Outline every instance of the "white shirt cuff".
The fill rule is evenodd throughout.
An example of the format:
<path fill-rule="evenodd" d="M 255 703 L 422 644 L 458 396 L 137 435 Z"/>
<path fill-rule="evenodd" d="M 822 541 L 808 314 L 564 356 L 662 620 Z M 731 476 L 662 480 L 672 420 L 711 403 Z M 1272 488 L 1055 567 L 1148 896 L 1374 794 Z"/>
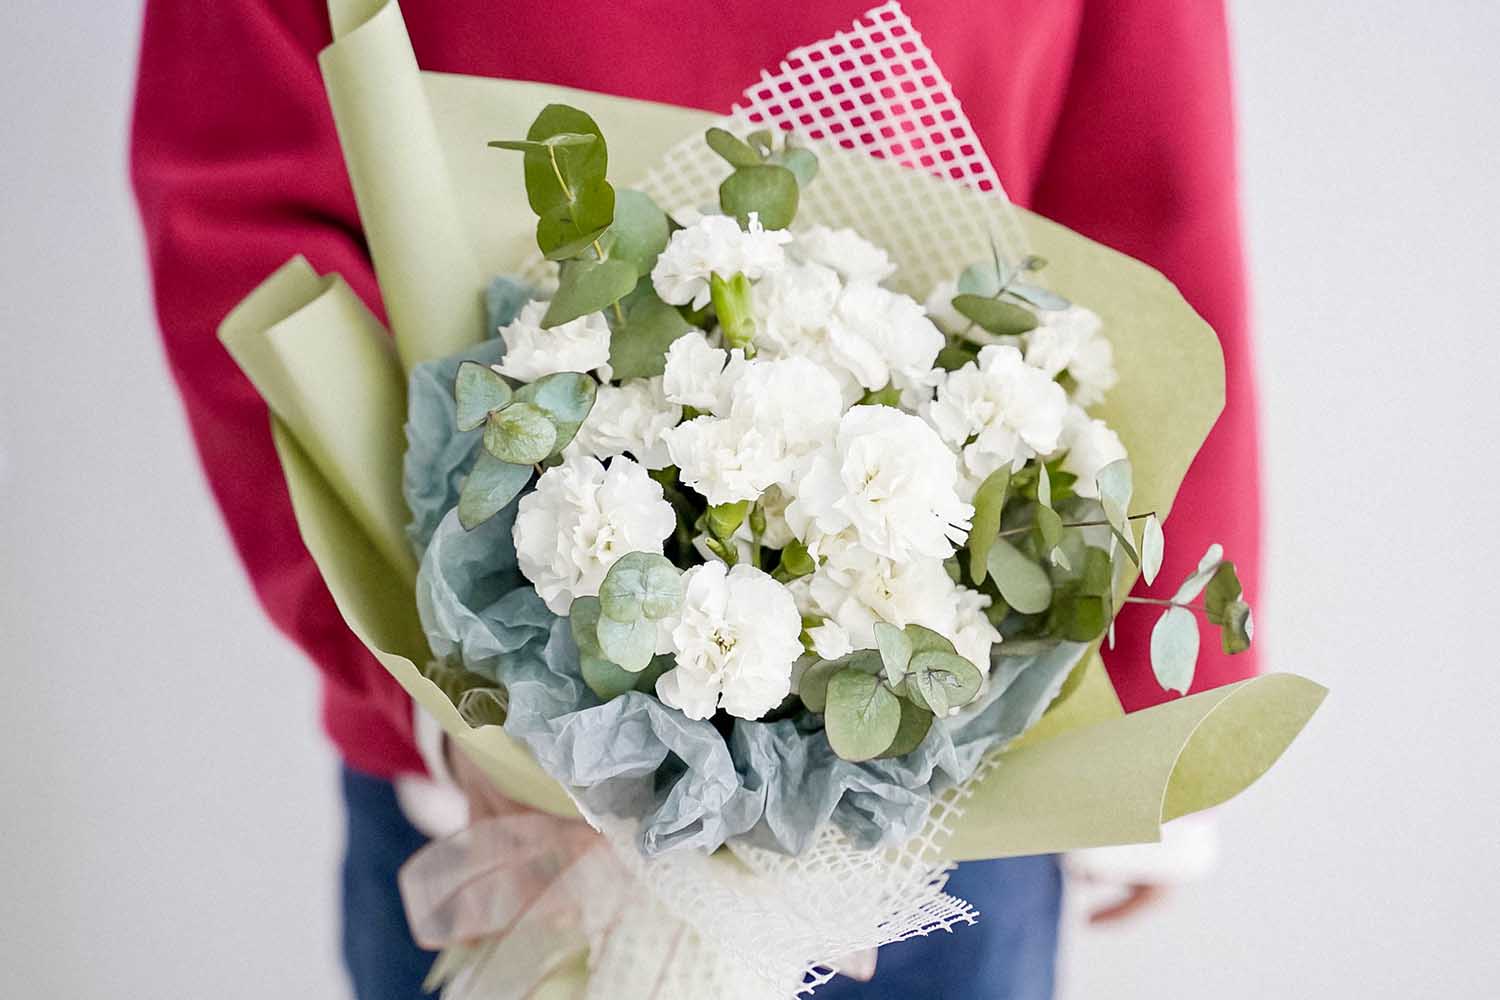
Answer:
<path fill-rule="evenodd" d="M 403 775 L 396 777 L 394 784 L 398 803 L 409 822 L 429 838 L 438 839 L 457 833 L 469 824 L 468 801 L 456 784 L 448 767 L 444 747 L 445 736 L 440 726 L 430 715 L 414 703 L 414 732 L 417 745 L 429 776 Z"/>

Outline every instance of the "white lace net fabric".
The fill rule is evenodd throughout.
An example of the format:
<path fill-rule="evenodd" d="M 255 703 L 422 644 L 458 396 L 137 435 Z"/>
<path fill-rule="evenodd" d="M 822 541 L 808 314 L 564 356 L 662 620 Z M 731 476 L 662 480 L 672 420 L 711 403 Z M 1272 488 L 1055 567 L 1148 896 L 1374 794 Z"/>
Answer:
<path fill-rule="evenodd" d="M 584 932 L 589 941 L 587 998 L 711 998 L 775 1000 L 806 994 L 831 978 L 841 957 L 977 920 L 970 905 L 943 892 L 949 869 L 939 850 L 966 798 L 962 787 L 937 796 L 922 834 L 897 850 L 859 851 L 833 826 L 824 829 L 811 850 L 795 858 L 736 844 L 712 858 L 685 851 L 649 860 L 640 856 L 629 826 L 607 817 L 588 817 L 607 836 L 617 868 L 604 864 L 578 882 L 589 885 Z M 1012 263 L 1024 256 L 1023 234 L 995 173 L 954 93 L 899 4 L 891 1 L 869 11 L 847 30 L 790 53 L 777 70 L 764 72 L 721 126 L 741 136 L 765 127 L 791 132 L 819 157 L 819 176 L 802 194 L 794 230 L 814 224 L 854 228 L 890 253 L 899 268 L 888 284 L 921 300 L 939 282 L 996 253 Z M 696 133 L 675 146 L 639 186 L 667 211 L 717 206 L 717 187 L 731 170 Z"/>

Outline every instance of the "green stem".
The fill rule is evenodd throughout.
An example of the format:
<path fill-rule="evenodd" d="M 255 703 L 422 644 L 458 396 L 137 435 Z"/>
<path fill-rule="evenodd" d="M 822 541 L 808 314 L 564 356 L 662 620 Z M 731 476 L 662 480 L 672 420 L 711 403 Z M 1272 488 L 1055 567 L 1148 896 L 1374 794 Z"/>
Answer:
<path fill-rule="evenodd" d="M 1093 520 L 1077 522 L 1065 522 L 1060 526 L 1065 529 L 1098 526 L 1109 526 L 1110 522 L 1106 520 Z M 1030 525 L 1004 530 L 999 532 L 997 537 L 1006 537 L 1023 534 L 1032 530 Z M 1127 520 L 1140 520 L 1155 516 L 1155 511 L 1142 514 L 1127 515 Z"/>

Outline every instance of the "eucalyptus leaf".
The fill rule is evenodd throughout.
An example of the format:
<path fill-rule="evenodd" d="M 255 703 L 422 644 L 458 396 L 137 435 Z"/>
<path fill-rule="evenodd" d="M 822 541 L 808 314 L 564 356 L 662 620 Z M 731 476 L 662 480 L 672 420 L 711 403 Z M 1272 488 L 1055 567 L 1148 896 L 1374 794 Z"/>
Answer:
<path fill-rule="evenodd" d="M 1109 626 L 1111 617 L 1111 606 L 1105 597 L 1082 593 L 1071 593 L 1066 596 L 1054 601 L 1049 618 L 1050 632 L 1060 638 L 1075 642 L 1090 642 L 1100 637 Z"/>
<path fill-rule="evenodd" d="M 969 346 L 955 344 L 946 346 L 940 350 L 935 362 L 935 366 L 945 371 L 955 371 L 972 362 L 977 362 L 977 352 Z"/>
<path fill-rule="evenodd" d="M 904 630 L 912 645 L 913 654 L 928 651 L 955 653 L 956 650 L 951 640 L 934 630 L 915 624 L 907 625 Z"/>
<path fill-rule="evenodd" d="M 932 712 L 907 700 L 900 700 L 901 714 L 897 732 L 890 745 L 878 756 L 883 758 L 904 756 L 916 750 L 922 743 L 931 728 L 934 716 Z"/>
<path fill-rule="evenodd" d="M 1212 623 L 1222 625 L 1227 619 L 1226 611 L 1233 604 L 1241 601 L 1243 590 L 1233 563 L 1225 560 L 1217 566 L 1204 591 L 1204 603 L 1208 619 Z"/>
<path fill-rule="evenodd" d="M 800 188 L 805 188 L 816 178 L 819 167 L 816 155 L 806 148 L 787 148 L 779 158 L 778 162 L 792 172 L 795 177 Z"/>
<path fill-rule="evenodd" d="M 596 626 L 596 632 L 600 647 L 606 657 L 621 668 L 633 672 L 640 672 L 650 664 L 655 654 L 658 627 L 656 622 L 645 618 L 640 618 L 630 622 L 622 622 L 605 615 L 601 615 Z"/>
<path fill-rule="evenodd" d="M 1068 300 L 1045 288 L 1020 282 L 1013 282 L 1005 288 L 1005 294 L 1015 297 L 1038 309 L 1049 311 L 1060 311 L 1069 308 L 1071 304 Z"/>
<path fill-rule="evenodd" d="M 769 155 L 774 147 L 774 132 L 770 129 L 760 129 L 751 132 L 745 136 L 745 141 L 755 149 L 764 155 Z"/>
<path fill-rule="evenodd" d="M 511 401 L 512 389 L 502 376 L 486 365 L 466 360 L 460 364 L 455 377 L 454 393 L 456 405 L 456 426 L 459 431 L 472 431 L 482 425 L 491 413 L 503 407 Z"/>
<path fill-rule="evenodd" d="M 987 561 L 988 572 L 994 579 L 1002 597 L 1011 608 L 1023 614 L 1034 614 L 1046 610 L 1052 598 L 1052 587 L 1048 572 L 1004 539 L 997 539 L 990 550 Z"/>
<path fill-rule="evenodd" d="M 568 616 L 573 638 L 578 649 L 582 676 L 586 684 L 597 696 L 606 701 L 635 688 L 639 674 L 625 670 L 609 660 L 599 643 L 597 627 L 601 614 L 600 603 L 598 597 L 584 596 L 573 599 Z"/>
<path fill-rule="evenodd" d="M 627 308 L 625 323 L 612 330 L 610 345 L 610 363 L 614 379 L 655 377 L 664 373 L 666 353 L 672 343 L 693 329 L 676 309 L 659 299 L 647 281 L 641 281 L 649 287 Z"/>
<path fill-rule="evenodd" d="M 984 298 L 993 298 L 1001 293 L 1008 280 L 1008 275 L 1002 273 L 993 263 L 986 262 L 969 266 L 960 275 L 957 281 L 957 290 L 959 294 L 972 295 Z"/>
<path fill-rule="evenodd" d="M 1035 512 L 1034 528 L 1042 550 L 1049 553 L 1057 547 L 1062 538 L 1063 530 L 1063 523 L 1061 517 L 1050 506 L 1038 505 Z"/>
<path fill-rule="evenodd" d="M 487 451 L 481 451 L 476 462 L 464 482 L 457 507 L 459 523 L 466 530 L 472 530 L 506 507 L 522 490 L 529 481 L 533 471 L 531 466 L 508 463 L 496 458 Z"/>
<path fill-rule="evenodd" d="M 539 218 L 536 228 L 536 240 L 539 248 L 547 259 L 557 261 L 570 260 L 588 249 L 607 232 L 607 226 L 585 229 L 575 222 L 569 206 L 563 205 L 550 210 Z"/>
<path fill-rule="evenodd" d="M 556 372 L 544 376 L 516 390 L 514 400 L 531 404 L 542 410 L 555 429 L 556 435 L 551 453 L 558 453 L 572 441 L 578 430 L 591 411 L 597 396 L 598 385 L 591 376 L 576 372 Z"/>
<path fill-rule="evenodd" d="M 1148 586 L 1152 584 L 1159 573 L 1164 555 L 1164 535 L 1160 521 L 1154 513 L 1145 518 L 1140 546 L 1140 567 L 1143 578 Z"/>
<path fill-rule="evenodd" d="M 552 104 L 543 108 L 528 130 L 527 139 L 538 146 L 524 150 L 523 166 L 528 202 L 538 217 L 559 205 L 571 202 L 570 192 L 592 180 L 602 180 L 607 174 L 608 157 L 605 140 L 597 124 L 583 111 L 564 104 Z M 547 142 L 554 137 L 586 135 L 596 138 L 594 142 L 581 144 L 570 139 L 560 144 Z"/>
<path fill-rule="evenodd" d="M 1053 505 L 1050 476 L 1046 462 L 1039 460 L 1036 465 L 1037 475 L 1036 497 L 1038 502 L 1043 506 L 1050 509 Z"/>
<path fill-rule="evenodd" d="M 720 185 L 719 192 L 721 206 L 724 212 L 738 219 L 742 227 L 747 226 L 750 213 L 758 213 L 760 223 L 768 230 L 788 228 L 795 217 L 799 201 L 799 189 L 796 175 L 786 167 L 770 164 L 739 167 Z"/>
<path fill-rule="evenodd" d="M 558 287 L 541 322 L 544 328 L 554 327 L 605 309 L 618 301 L 633 290 L 638 279 L 635 265 L 626 260 L 608 259 L 604 260 L 572 260 L 561 269 Z"/>
<path fill-rule="evenodd" d="M 1103 467 L 1096 475 L 1096 484 L 1100 502 L 1108 522 L 1119 543 L 1133 562 L 1140 564 L 1128 516 L 1129 506 L 1133 491 L 1133 473 L 1128 459 L 1120 459 Z"/>
<path fill-rule="evenodd" d="M 1198 656 L 1200 640 L 1197 621 L 1191 612 L 1183 608 L 1174 607 L 1167 610 L 1158 620 L 1153 628 L 1150 643 L 1150 655 L 1153 671 L 1159 684 L 1165 689 L 1185 694 L 1191 686 Z"/>
<path fill-rule="evenodd" d="M 898 682 L 902 679 L 913 656 L 913 644 L 911 639 L 903 629 L 887 622 L 877 621 L 874 625 L 874 635 L 886 676 L 894 683 Z"/>
<path fill-rule="evenodd" d="M 1199 596 L 1217 571 L 1219 566 L 1223 561 L 1223 548 L 1216 543 L 1211 545 L 1201 559 L 1195 572 L 1184 581 L 1171 599 L 1174 603 L 1189 604 Z"/>
<path fill-rule="evenodd" d="M 1234 600 L 1225 608 L 1222 616 L 1221 631 L 1222 648 L 1226 654 L 1233 655 L 1244 651 L 1250 647 L 1253 635 L 1253 619 L 1251 607 L 1242 600 Z"/>
<path fill-rule="evenodd" d="M 953 307 L 961 314 L 988 332 L 1000 336 L 1018 336 L 1035 328 L 1039 324 L 1036 316 L 1029 310 L 1013 302 L 961 293 L 952 300 Z"/>
<path fill-rule="evenodd" d="M 562 132 L 551 135 L 542 141 L 522 140 L 498 140 L 487 143 L 490 147 L 527 152 L 547 153 L 550 147 L 571 147 L 587 145 L 599 141 L 599 137 L 595 135 Z"/>
<path fill-rule="evenodd" d="M 939 717 L 946 716 L 951 710 L 963 707 L 977 696 L 983 681 L 983 674 L 973 663 L 958 654 L 934 650 L 924 650 L 913 655 L 910 661 L 906 690 L 918 693 L 923 704 Z"/>
<path fill-rule="evenodd" d="M 634 265 L 638 276 L 644 277 L 650 273 L 660 253 L 665 249 L 670 237 L 670 225 L 665 214 L 648 195 L 636 190 L 623 189 L 616 192 L 613 219 L 609 231 L 613 237 L 610 254 L 611 259 L 625 260 Z"/>
<path fill-rule="evenodd" d="M 708 147 L 734 167 L 747 167 L 760 165 L 763 161 L 762 154 L 747 143 L 723 128 L 712 127 L 707 130 L 705 137 Z"/>
<path fill-rule="evenodd" d="M 490 417 L 486 425 L 483 438 L 484 448 L 491 456 L 505 462 L 524 466 L 540 462 L 553 453 L 558 437 L 557 429 L 545 410 L 533 403 L 517 399 Z"/>
<path fill-rule="evenodd" d="M 600 586 L 599 599 L 604 616 L 622 623 L 630 623 L 641 619 L 656 621 L 672 615 L 680 608 L 683 598 L 681 572 L 663 555 L 645 552 L 631 552 L 617 559 L 606 574 Z"/>
<path fill-rule="evenodd" d="M 828 739 L 836 754 L 845 760 L 858 761 L 873 759 L 890 747 L 900 728 L 901 702 L 879 678 L 858 670 L 845 669 L 834 674 L 828 682 L 824 720 Z"/>

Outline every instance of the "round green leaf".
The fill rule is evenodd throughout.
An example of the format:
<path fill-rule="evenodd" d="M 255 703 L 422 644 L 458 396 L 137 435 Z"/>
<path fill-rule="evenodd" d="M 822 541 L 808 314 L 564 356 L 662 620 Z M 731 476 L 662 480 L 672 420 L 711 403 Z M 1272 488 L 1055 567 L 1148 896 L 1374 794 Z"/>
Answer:
<path fill-rule="evenodd" d="M 569 444 L 590 412 L 597 397 L 598 384 L 587 374 L 575 372 L 557 372 L 542 377 L 518 389 L 515 394 L 516 401 L 530 403 L 543 411 L 555 428 L 556 436 L 551 453 L 558 453 Z"/>
<path fill-rule="evenodd" d="M 633 290 L 638 279 L 635 266 L 626 260 L 612 259 L 602 260 L 571 260 L 561 270 L 558 289 L 551 301 L 542 321 L 543 328 L 551 328 L 592 313 L 602 311 L 618 301 Z"/>
<path fill-rule="evenodd" d="M 625 260 L 633 264 L 639 277 L 650 273 L 658 257 L 669 241 L 670 227 L 666 215 L 648 195 L 636 190 L 624 189 L 616 193 L 613 218 L 610 229 L 614 242 L 610 252 L 611 259 Z"/>
<path fill-rule="evenodd" d="M 1004 539 L 997 539 L 990 550 L 987 563 L 988 572 L 994 579 L 1002 597 L 1011 608 L 1023 614 L 1035 614 L 1047 609 L 1053 592 L 1048 572 Z"/>
<path fill-rule="evenodd" d="M 581 110 L 567 105 L 551 104 L 542 110 L 528 130 L 527 139 L 539 145 L 524 151 L 523 165 L 528 201 L 533 211 L 539 216 L 560 204 L 565 204 L 571 200 L 558 178 L 558 173 L 571 191 L 592 180 L 605 178 L 607 171 L 607 147 L 601 131 L 592 118 Z M 579 144 L 570 138 L 566 143 L 549 145 L 547 139 L 559 136 L 590 135 L 596 142 Z"/>
<path fill-rule="evenodd" d="M 1236 568 L 1232 562 L 1225 561 L 1218 564 L 1204 591 L 1204 603 L 1209 620 L 1220 625 L 1226 617 L 1226 611 L 1234 602 L 1239 602 L 1243 594 L 1243 588 L 1237 576 Z"/>
<path fill-rule="evenodd" d="M 523 489 L 531 477 L 532 469 L 530 465 L 518 465 L 502 461 L 485 451 L 480 453 L 462 488 L 457 509 L 459 522 L 465 530 L 472 530 L 507 506 Z"/>
<path fill-rule="evenodd" d="M 868 649 L 856 651 L 834 660 L 822 660 L 812 656 L 807 657 L 798 684 L 797 692 L 804 704 L 810 711 L 821 714 L 825 711 L 827 685 L 832 676 L 846 669 L 855 670 L 873 676 L 879 676 L 882 666 L 879 653 Z"/>
<path fill-rule="evenodd" d="M 579 652 L 581 673 L 586 684 L 597 696 L 606 701 L 635 688 L 640 674 L 624 670 L 606 657 L 599 642 L 597 628 L 600 617 L 600 603 L 597 597 L 579 597 L 574 600 L 569 611 L 569 620 L 574 640 Z"/>
<path fill-rule="evenodd" d="M 601 584 L 599 598 L 603 615 L 620 623 L 630 623 L 642 619 L 657 621 L 676 613 L 682 603 L 683 589 L 680 571 L 665 556 L 644 552 L 633 552 L 620 557 L 610 568 Z"/>
<path fill-rule="evenodd" d="M 648 288 L 627 308 L 625 325 L 613 329 L 610 342 L 610 363 L 614 378 L 619 379 L 654 377 L 664 372 L 666 352 L 673 342 L 692 329 L 677 309 L 661 301 L 646 281 L 642 281 Z"/>
<path fill-rule="evenodd" d="M 489 454 L 501 461 L 524 466 L 540 462 L 551 454 L 558 436 L 556 428 L 546 412 L 536 404 L 518 399 L 490 417 L 484 432 L 484 447 Z"/>
<path fill-rule="evenodd" d="M 1172 598 L 1173 603 L 1185 604 L 1189 603 L 1198 597 L 1216 573 L 1223 560 L 1223 548 L 1216 543 L 1211 545 L 1201 559 L 1195 572 L 1184 581 Z"/>
<path fill-rule="evenodd" d="M 621 622 L 602 614 L 597 623 L 596 632 L 600 647 L 606 657 L 621 668 L 634 673 L 644 670 L 654 658 L 657 636 L 657 623 L 643 618 L 630 622 Z"/>
<path fill-rule="evenodd" d="M 789 226 L 795 217 L 799 200 L 799 190 L 796 175 L 786 167 L 768 164 L 737 168 L 721 185 L 719 191 L 721 206 L 725 213 L 736 217 L 742 226 L 748 225 L 748 216 L 753 212 L 758 213 L 761 224 L 767 229 L 783 229 Z"/>
<path fill-rule="evenodd" d="M 906 700 L 900 702 L 901 715 L 897 733 L 892 742 L 879 756 L 883 758 L 903 756 L 916 750 L 922 743 L 931 727 L 934 716 L 931 711 Z"/>
<path fill-rule="evenodd" d="M 456 424 L 458 430 L 467 432 L 475 429 L 484 423 L 489 414 L 505 406 L 511 400 L 512 390 L 504 378 L 487 365 L 469 361 L 460 363 L 455 380 L 454 393 L 456 404 Z"/>
<path fill-rule="evenodd" d="M 1250 647 L 1253 635 L 1253 619 L 1251 607 L 1243 601 L 1236 599 L 1224 609 L 1221 630 L 1222 648 L 1227 655 L 1234 655 L 1244 651 Z"/>
<path fill-rule="evenodd" d="M 1174 607 L 1167 610 L 1158 620 L 1153 628 L 1150 643 L 1150 656 L 1154 674 L 1162 688 L 1184 694 L 1191 688 L 1199 651 L 1200 637 L 1197 623 L 1191 611 L 1179 607 Z"/>
<path fill-rule="evenodd" d="M 879 678 L 858 670 L 846 669 L 833 675 L 828 684 L 824 721 L 830 745 L 841 758 L 852 761 L 872 760 L 890 747 L 899 730 L 901 718 L 900 701 Z"/>
<path fill-rule="evenodd" d="M 1050 311 L 1058 311 L 1068 309 L 1071 303 L 1066 299 L 1049 290 L 1037 286 L 1019 282 L 1013 282 L 1005 288 L 1005 293 L 1023 301 L 1039 309 Z"/>
<path fill-rule="evenodd" d="M 560 205 L 539 216 L 536 229 L 536 240 L 539 248 L 547 259 L 558 261 L 573 259 L 586 251 L 607 232 L 608 223 L 588 228 L 576 221 L 570 205 Z"/>
<path fill-rule="evenodd" d="M 1024 307 L 1012 302 L 962 293 L 952 300 L 953 307 L 961 314 L 988 332 L 1000 336 L 1019 336 L 1035 328 L 1039 324 L 1035 314 Z"/>
<path fill-rule="evenodd" d="M 983 680 L 982 672 L 969 661 L 958 654 L 934 650 L 927 650 L 913 655 L 909 667 L 908 690 L 920 696 L 918 701 L 939 717 L 947 715 L 950 710 L 966 705 L 977 696 Z"/>

